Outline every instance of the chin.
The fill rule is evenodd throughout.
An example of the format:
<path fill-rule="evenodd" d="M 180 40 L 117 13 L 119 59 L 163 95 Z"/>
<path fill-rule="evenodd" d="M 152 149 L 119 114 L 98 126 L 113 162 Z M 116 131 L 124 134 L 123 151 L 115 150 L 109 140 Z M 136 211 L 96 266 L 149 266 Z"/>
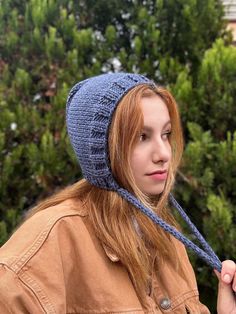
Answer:
<path fill-rule="evenodd" d="M 150 188 L 148 192 L 148 194 L 152 195 L 153 196 L 159 196 L 162 192 L 163 194 L 163 192 L 165 188 L 165 184 L 162 185 L 157 187 Z"/>
<path fill-rule="evenodd" d="M 150 196 L 151 197 L 160 196 L 160 194 L 162 194 L 164 190 L 164 187 L 163 189 L 149 190 L 144 192 L 145 194 Z"/>

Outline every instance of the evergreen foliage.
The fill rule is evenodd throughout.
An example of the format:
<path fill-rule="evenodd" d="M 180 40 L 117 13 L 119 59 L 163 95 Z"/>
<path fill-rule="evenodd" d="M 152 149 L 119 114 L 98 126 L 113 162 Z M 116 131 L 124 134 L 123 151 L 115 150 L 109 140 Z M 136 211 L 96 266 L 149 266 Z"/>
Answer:
<path fill-rule="evenodd" d="M 236 259 L 236 250 L 234 245 L 236 234 L 234 226 L 236 219 L 236 86 L 236 48 L 230 45 L 232 36 L 225 30 L 221 0 L 112 0 L 108 1 L 88 0 L 73 1 L 63 0 L 0 0 L 0 166 L 0 244 L 5 242 L 28 208 L 57 189 L 74 182 L 81 177 L 77 162 L 68 142 L 65 126 L 65 104 L 68 91 L 74 83 L 87 77 L 109 71 L 134 71 L 145 74 L 170 88 L 178 101 L 182 115 L 186 144 L 183 162 L 178 174 L 175 192 L 177 197 L 199 228 L 205 235 L 222 261 L 227 258 Z M 217 283 L 209 269 L 193 256 L 190 256 L 196 268 L 202 300 L 214 311 Z"/>

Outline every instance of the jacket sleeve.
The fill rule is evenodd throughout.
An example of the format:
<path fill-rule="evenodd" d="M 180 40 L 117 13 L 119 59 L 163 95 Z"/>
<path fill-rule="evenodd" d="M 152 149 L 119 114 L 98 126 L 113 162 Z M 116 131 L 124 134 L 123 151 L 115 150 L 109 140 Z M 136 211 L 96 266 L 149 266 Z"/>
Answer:
<path fill-rule="evenodd" d="M 31 290 L 23 283 L 21 281 L 18 277 L 14 272 L 4 265 L 0 265 L 0 314 L 27 313 L 37 314 L 45 313 L 42 308 L 37 298 Z"/>

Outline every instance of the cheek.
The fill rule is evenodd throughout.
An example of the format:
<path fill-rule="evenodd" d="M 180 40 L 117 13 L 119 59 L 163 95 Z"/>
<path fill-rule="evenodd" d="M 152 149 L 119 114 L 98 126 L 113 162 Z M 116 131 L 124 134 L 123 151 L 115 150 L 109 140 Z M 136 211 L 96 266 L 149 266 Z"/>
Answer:
<path fill-rule="evenodd" d="M 137 150 L 134 150 L 131 156 L 131 161 L 130 159 L 131 163 L 130 162 L 131 166 L 131 169 L 133 173 L 134 177 L 135 176 L 142 165 L 144 161 L 143 162 L 143 157 L 141 153 L 140 155 L 140 151 L 136 149 Z"/>

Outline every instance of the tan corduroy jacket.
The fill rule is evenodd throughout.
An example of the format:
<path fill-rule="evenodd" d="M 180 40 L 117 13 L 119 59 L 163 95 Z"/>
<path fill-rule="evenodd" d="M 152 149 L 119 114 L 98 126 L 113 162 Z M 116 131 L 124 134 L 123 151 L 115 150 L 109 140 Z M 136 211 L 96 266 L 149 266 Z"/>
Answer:
<path fill-rule="evenodd" d="M 209 313 L 208 309 L 199 302 L 197 287 L 194 274 L 183 245 L 176 240 L 176 246 L 186 274 L 187 281 L 165 264 L 161 270 L 163 286 L 154 277 L 152 288 L 147 295 L 149 310 L 144 312 L 125 267 L 121 263 L 118 258 L 102 245 L 95 235 L 88 218 L 85 205 L 78 201 L 68 200 L 58 205 L 37 213 L 23 224 L 0 250 L 0 314 L 7 314 L 11 313 L 18 314 L 24 313 L 37 314 L 45 313 L 50 314 L 79 313 L 97 314 L 108 313 L 127 313 L 131 314 L 154 313 Z"/>

